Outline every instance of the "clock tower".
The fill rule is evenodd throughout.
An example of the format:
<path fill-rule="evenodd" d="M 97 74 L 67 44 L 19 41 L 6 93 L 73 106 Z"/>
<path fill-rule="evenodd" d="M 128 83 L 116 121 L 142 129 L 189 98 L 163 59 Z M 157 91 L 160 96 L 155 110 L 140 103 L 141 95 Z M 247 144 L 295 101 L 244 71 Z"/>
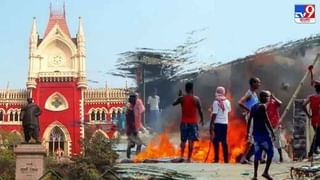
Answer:
<path fill-rule="evenodd" d="M 26 104 L 27 97 L 32 97 L 35 103 L 39 105 L 42 112 L 39 119 L 40 128 L 40 132 L 39 136 L 49 155 L 54 155 L 58 152 L 66 157 L 81 153 L 81 146 L 80 142 L 84 137 L 91 138 L 99 133 L 108 139 L 117 137 L 118 131 L 123 129 L 117 127 L 117 122 L 125 121 L 125 115 L 126 103 L 128 96 L 128 90 L 126 85 L 125 88 L 113 88 L 109 87 L 91 88 L 87 88 L 86 71 L 86 58 L 85 39 L 83 25 L 80 17 L 76 35 L 72 36 L 69 31 L 67 23 L 64 3 L 56 0 L 54 6 L 50 5 L 49 21 L 43 35 L 39 35 L 37 29 L 36 18 L 33 18 L 32 26 L 29 41 L 28 73 L 26 85 L 26 89 L 10 89 L 0 90 L 0 129 L 9 132 L 14 132 L 19 135 L 23 133 L 22 123 L 20 119 L 21 107 Z"/>
<path fill-rule="evenodd" d="M 66 154 L 71 155 L 71 153 L 80 153 L 80 148 L 79 137 L 84 137 L 84 92 L 87 87 L 85 64 L 86 57 L 85 46 L 85 40 L 81 17 L 79 20 L 78 31 L 76 37 L 72 38 L 69 31 L 66 20 L 65 7 L 54 7 L 50 5 L 49 21 L 44 34 L 41 39 L 37 30 L 36 20 L 34 17 L 29 43 L 29 66 L 27 84 L 27 89 L 30 97 L 41 107 L 42 111 L 40 118 L 40 134 L 42 141 L 48 149 L 56 150 L 58 146 L 64 146 L 59 148 L 64 150 Z M 55 138 L 54 133 L 59 134 Z"/>

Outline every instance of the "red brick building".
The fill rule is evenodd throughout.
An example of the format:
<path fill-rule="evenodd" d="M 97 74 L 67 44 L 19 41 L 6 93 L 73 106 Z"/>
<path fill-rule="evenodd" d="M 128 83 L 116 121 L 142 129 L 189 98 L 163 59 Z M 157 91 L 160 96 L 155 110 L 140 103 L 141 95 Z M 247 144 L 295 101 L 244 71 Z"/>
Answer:
<path fill-rule="evenodd" d="M 77 154 L 80 152 L 80 139 L 86 136 L 85 129 L 89 129 L 92 134 L 97 132 L 102 133 L 107 138 L 112 138 L 116 130 L 116 126 L 111 122 L 112 114 L 118 114 L 123 112 L 123 108 L 127 97 L 126 88 L 108 88 L 88 89 L 86 75 L 86 61 L 85 38 L 82 22 L 80 17 L 76 37 L 71 37 L 66 21 L 65 11 L 64 8 L 53 10 L 51 6 L 48 24 L 44 35 L 41 39 L 37 31 L 36 20 L 34 17 L 33 21 L 29 44 L 29 58 L 28 77 L 26 85 L 26 89 L 18 90 L 7 89 L 0 91 L 0 129 L 7 131 L 22 134 L 22 128 L 20 120 L 20 112 L 21 106 L 25 104 L 27 97 L 32 97 L 37 104 L 41 107 L 42 111 L 40 118 L 40 137 L 44 146 L 46 147 L 49 153 L 54 153 L 58 149 L 62 149 L 66 155 Z"/>

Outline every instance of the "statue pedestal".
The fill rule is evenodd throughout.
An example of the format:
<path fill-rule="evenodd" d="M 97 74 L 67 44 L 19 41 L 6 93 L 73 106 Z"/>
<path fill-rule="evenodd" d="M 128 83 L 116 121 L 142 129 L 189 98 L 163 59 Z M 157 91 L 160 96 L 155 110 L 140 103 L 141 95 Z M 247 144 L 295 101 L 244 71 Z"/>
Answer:
<path fill-rule="evenodd" d="M 14 150 L 14 151 L 16 155 L 16 168 L 15 179 L 18 180 L 37 180 L 43 175 L 44 171 L 44 158 L 46 155 L 46 151 L 44 147 L 40 144 L 19 144 Z"/>

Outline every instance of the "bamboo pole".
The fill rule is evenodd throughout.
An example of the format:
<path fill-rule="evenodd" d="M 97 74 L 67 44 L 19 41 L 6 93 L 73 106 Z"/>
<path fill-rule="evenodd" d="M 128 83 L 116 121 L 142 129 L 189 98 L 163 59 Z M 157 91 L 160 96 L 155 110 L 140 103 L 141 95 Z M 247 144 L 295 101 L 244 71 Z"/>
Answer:
<path fill-rule="evenodd" d="M 289 101 L 282 114 L 281 113 L 280 122 L 281 124 L 283 120 L 290 108 L 292 104 L 294 99 L 296 99 L 296 98 L 302 87 L 309 73 L 309 71 L 307 71 L 304 75 L 300 82 L 299 83 L 297 87 Z M 315 66 L 317 63 L 320 56 L 320 54 L 317 54 L 316 57 L 313 62 L 312 64 L 315 68 Z"/>

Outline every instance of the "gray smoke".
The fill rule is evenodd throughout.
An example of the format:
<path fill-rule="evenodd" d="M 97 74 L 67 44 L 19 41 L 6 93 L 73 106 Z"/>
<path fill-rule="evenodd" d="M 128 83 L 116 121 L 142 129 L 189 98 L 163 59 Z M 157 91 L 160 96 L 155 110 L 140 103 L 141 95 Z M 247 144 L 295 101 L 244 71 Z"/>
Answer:
<path fill-rule="evenodd" d="M 211 105 L 214 98 L 214 92 L 217 86 L 224 86 L 232 97 L 232 108 L 241 119 L 241 113 L 239 108 L 237 102 L 249 88 L 249 83 L 248 81 L 250 77 L 259 77 L 262 81 L 262 85 L 261 90 L 266 89 L 272 91 L 283 103 L 280 113 L 282 113 L 297 87 L 302 78 L 315 58 L 317 53 L 320 52 L 318 47 L 305 48 L 301 51 L 300 46 L 289 46 L 285 48 L 281 48 L 268 52 L 264 52 L 233 61 L 229 63 L 216 67 L 202 73 L 192 80 L 194 82 L 195 94 L 200 97 L 206 122 L 209 122 L 209 114 L 207 110 Z M 153 88 L 157 88 L 161 99 L 162 115 L 162 121 L 164 126 L 168 127 L 172 131 L 178 131 L 178 125 L 180 121 L 180 107 L 172 107 L 171 104 L 177 96 L 179 88 L 184 90 L 185 81 L 171 81 L 163 79 L 146 84 L 147 89 L 146 95 L 151 95 Z M 308 77 L 297 97 L 299 99 L 303 99 L 315 91 L 310 85 L 310 78 Z M 284 125 L 291 130 L 292 124 L 292 107 L 284 120 Z M 315 73 L 315 78 L 319 77 L 318 66 L 314 67 Z"/>

